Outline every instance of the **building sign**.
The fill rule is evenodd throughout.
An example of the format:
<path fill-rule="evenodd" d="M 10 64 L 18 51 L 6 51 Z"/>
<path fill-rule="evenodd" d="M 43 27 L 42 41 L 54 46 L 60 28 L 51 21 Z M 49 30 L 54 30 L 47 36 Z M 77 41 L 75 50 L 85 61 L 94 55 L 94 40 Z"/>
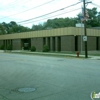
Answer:
<path fill-rule="evenodd" d="M 84 24 L 82 23 L 78 23 L 77 22 L 76 27 L 84 27 Z"/>
<path fill-rule="evenodd" d="M 83 36 L 83 41 L 87 41 L 87 36 Z"/>

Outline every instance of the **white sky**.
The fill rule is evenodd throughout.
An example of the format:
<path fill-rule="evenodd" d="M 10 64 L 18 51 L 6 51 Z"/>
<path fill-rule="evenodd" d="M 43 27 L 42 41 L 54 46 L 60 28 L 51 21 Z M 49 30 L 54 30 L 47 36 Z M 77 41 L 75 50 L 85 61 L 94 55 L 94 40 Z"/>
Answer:
<path fill-rule="evenodd" d="M 0 23 L 4 22 L 9 23 L 11 21 L 19 22 L 22 21 L 37 17 L 43 15 L 60 9 L 71 5 L 76 3 L 80 1 L 81 0 L 0 0 Z M 80 7 L 81 8 L 83 3 L 81 3 L 75 6 L 70 7 L 50 15 L 35 19 L 30 21 L 30 23 L 26 22 L 28 23 L 20 23 L 21 25 L 30 27 L 34 24 L 37 24 L 42 23 L 48 19 L 58 18 L 65 17 L 76 17 L 79 12 L 80 14 L 81 10 L 82 9 L 79 9 Z M 100 6 L 96 6 L 91 4 L 89 4 L 88 3 L 87 8 L 91 8 L 96 7 L 98 8 L 98 11 L 100 11 Z M 100 0 L 89 0 L 87 1 L 92 1 L 92 3 L 94 3 L 98 5 L 100 5 Z M 41 4 L 45 4 L 45 5 L 43 5 Z M 75 9 L 78 9 L 80 10 L 77 10 Z M 42 6 L 41 6 L 38 5 L 42 5 Z M 39 7 L 38 7 L 36 6 L 40 6 Z M 48 3 L 46 4 L 44 3 Z M 35 8 L 36 7 L 38 8 Z M 72 10 L 75 10 L 75 11 Z M 63 13 L 65 14 L 62 14 Z"/>

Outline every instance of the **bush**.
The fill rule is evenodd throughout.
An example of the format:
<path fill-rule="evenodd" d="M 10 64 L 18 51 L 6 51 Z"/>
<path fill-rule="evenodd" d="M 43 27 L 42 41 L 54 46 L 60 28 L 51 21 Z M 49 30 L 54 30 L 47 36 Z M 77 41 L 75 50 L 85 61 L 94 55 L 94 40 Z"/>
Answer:
<path fill-rule="evenodd" d="M 49 46 L 48 45 L 44 45 L 43 48 L 43 52 L 49 52 Z"/>
<path fill-rule="evenodd" d="M 8 45 L 7 48 L 7 50 L 12 50 L 12 45 Z"/>
<path fill-rule="evenodd" d="M 36 51 L 36 47 L 34 46 L 32 46 L 31 49 L 31 51 L 34 51 L 32 52 Z"/>
<path fill-rule="evenodd" d="M 1 50 L 5 50 L 3 49 L 5 48 L 3 44 L 0 48 Z"/>

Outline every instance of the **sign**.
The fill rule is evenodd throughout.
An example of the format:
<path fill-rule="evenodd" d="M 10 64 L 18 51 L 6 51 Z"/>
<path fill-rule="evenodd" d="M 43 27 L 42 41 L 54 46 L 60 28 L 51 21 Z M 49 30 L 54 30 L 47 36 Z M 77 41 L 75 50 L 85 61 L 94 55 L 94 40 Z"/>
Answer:
<path fill-rule="evenodd" d="M 83 23 L 85 19 L 86 21 L 90 19 L 89 18 L 88 10 L 85 10 L 85 16 L 84 13 L 84 8 L 82 8 L 82 12 L 79 16 L 80 19 Z"/>
<path fill-rule="evenodd" d="M 83 41 L 87 41 L 87 36 L 83 36 Z"/>
<path fill-rule="evenodd" d="M 78 23 L 77 22 L 76 27 L 84 27 L 84 24 L 82 23 Z"/>
<path fill-rule="evenodd" d="M 24 46 L 27 47 L 28 47 L 28 44 L 30 43 L 24 43 Z"/>

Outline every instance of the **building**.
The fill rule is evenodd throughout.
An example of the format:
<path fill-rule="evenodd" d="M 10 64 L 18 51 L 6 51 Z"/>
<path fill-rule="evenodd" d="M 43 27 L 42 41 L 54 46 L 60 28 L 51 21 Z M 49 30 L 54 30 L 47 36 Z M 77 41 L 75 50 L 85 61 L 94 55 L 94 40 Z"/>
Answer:
<path fill-rule="evenodd" d="M 11 34 L 0 35 L 0 46 L 3 45 L 4 45 L 6 49 L 8 45 L 11 44 L 14 51 L 15 50 L 21 50 L 24 46 L 24 49 L 28 50 L 31 46 L 35 46 L 37 51 L 42 51 L 45 44 L 49 46 L 51 52 L 52 51 L 80 51 L 82 46 L 82 50 L 84 50 L 84 44 L 83 39 L 81 42 L 82 37 L 80 37 L 84 35 L 84 29 L 82 28 L 71 27 L 67 27 L 65 28 L 61 28 L 46 30 L 36 31 L 26 32 Z M 89 51 L 94 50 L 100 50 L 100 30 L 96 29 L 87 29 L 87 37 L 88 35 L 87 46 Z"/>

